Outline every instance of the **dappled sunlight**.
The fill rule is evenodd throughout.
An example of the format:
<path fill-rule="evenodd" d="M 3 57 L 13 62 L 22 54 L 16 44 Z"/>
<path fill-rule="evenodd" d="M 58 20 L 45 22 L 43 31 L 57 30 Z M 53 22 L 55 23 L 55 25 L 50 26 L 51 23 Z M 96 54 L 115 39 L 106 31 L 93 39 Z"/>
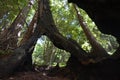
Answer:
<path fill-rule="evenodd" d="M 57 48 L 52 44 L 54 43 L 51 43 L 49 39 L 45 36 L 43 36 L 39 39 L 38 40 L 36 45 L 32 56 L 33 56 L 33 64 L 40 66 L 40 65 L 43 66 L 41 65 L 55 66 L 58 64 L 60 67 L 66 66 L 66 62 L 68 61 L 70 54 L 67 52 L 63 50 Z"/>

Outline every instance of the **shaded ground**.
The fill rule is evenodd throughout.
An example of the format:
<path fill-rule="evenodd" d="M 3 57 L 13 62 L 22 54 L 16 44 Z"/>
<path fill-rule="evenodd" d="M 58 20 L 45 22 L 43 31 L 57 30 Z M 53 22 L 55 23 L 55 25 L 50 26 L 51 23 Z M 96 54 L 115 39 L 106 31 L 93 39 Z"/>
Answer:
<path fill-rule="evenodd" d="M 11 76 L 7 78 L 1 79 L 0 80 L 120 80 L 120 61 L 118 58 L 117 60 L 111 59 L 106 59 L 108 60 L 104 60 L 104 61 L 92 64 L 92 63 L 88 65 L 81 65 L 83 64 L 76 65 L 77 61 L 73 61 L 75 62 L 71 65 L 71 67 L 66 66 L 66 67 L 61 68 L 57 65 L 56 67 L 44 66 L 36 67 L 38 66 L 36 66 L 34 71 L 28 71 L 18 72 Z"/>
<path fill-rule="evenodd" d="M 70 80 L 64 77 L 55 76 L 53 77 L 48 76 L 43 72 L 35 72 L 29 71 L 27 72 L 21 72 L 17 73 L 14 75 L 8 78 L 4 79 L 0 79 L 1 80 Z"/>

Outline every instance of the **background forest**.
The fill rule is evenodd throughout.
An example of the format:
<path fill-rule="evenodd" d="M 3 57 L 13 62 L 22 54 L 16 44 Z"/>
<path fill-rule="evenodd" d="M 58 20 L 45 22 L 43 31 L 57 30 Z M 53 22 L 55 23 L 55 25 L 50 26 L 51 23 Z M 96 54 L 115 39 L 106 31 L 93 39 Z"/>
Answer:
<path fill-rule="evenodd" d="M 0 0 L 0 23 L 0 55 L 4 55 L 9 54 L 9 51 L 14 50 L 16 46 L 18 46 L 17 47 L 21 45 L 21 42 L 24 37 L 23 37 L 32 21 L 37 10 L 36 10 L 38 5 L 37 4 L 37 0 L 4 0 L 6 1 Z M 59 30 L 65 37 L 74 39 L 75 40 L 80 44 L 82 48 L 88 52 L 92 51 L 91 50 L 91 47 L 88 40 L 87 40 L 85 35 L 81 27 L 77 17 L 76 12 L 72 4 L 68 4 L 67 0 L 50 0 L 50 4 L 52 13 L 55 23 L 55 24 Z M 68 60 L 70 56 L 69 52 L 56 48 L 53 44 L 46 36 L 41 36 L 43 37 L 39 38 L 36 45 L 32 56 L 33 60 L 33 64 L 38 65 L 47 65 L 54 66 L 58 64 L 60 65 L 58 66 L 65 66 L 67 61 Z M 90 30 L 95 37 L 98 41 L 105 49 L 109 54 L 112 54 L 117 49 L 118 45 L 115 38 L 111 35 L 107 35 L 100 32 L 95 24 L 89 17 L 85 11 L 79 8 L 79 10 L 85 21 L 89 27 Z M 6 29 L 10 28 L 14 21 L 15 21 L 16 17 L 19 17 L 17 21 L 17 22 L 21 24 L 14 24 L 17 26 L 13 29 L 12 30 L 12 34 L 10 31 L 10 37 L 5 39 L 5 37 L 3 40 L 2 36 L 1 36 Z M 15 38 L 16 39 L 15 41 L 11 40 Z M 23 15 L 18 15 L 21 14 Z M 16 42 L 17 44 L 14 43 Z"/>

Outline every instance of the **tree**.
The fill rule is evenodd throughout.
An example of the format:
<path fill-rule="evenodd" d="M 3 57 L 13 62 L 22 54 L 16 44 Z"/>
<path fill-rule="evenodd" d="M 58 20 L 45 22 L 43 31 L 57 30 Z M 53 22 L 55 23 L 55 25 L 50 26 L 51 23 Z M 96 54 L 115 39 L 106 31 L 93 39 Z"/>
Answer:
<path fill-rule="evenodd" d="M 120 73 L 119 69 L 120 65 L 119 62 L 119 58 L 116 59 L 112 58 L 109 54 L 107 57 L 105 56 L 101 56 L 105 58 L 99 60 L 93 58 L 95 56 L 88 53 L 84 50 L 81 47 L 76 41 L 70 38 L 64 37 L 59 31 L 56 26 L 50 9 L 49 2 L 48 0 L 38 0 L 38 11 L 37 9 L 38 14 L 36 12 L 35 16 L 31 22 L 31 24 L 37 23 L 36 24 L 35 28 L 33 28 L 33 25 L 29 27 L 26 33 L 25 36 L 26 36 L 27 33 L 27 37 L 28 35 L 27 40 L 24 36 L 22 41 L 23 42 L 21 42 L 19 47 L 18 47 L 14 50 L 13 54 L 6 59 L 1 59 L 0 66 L 0 77 L 5 77 L 3 76 L 9 75 L 15 71 L 19 70 L 20 68 L 21 70 L 24 69 L 25 71 L 26 67 L 27 67 L 27 69 L 31 67 L 32 69 L 32 64 L 31 66 L 32 61 L 30 60 L 31 58 L 32 53 L 34 49 L 34 47 L 38 39 L 39 38 L 43 35 L 47 36 L 50 40 L 57 48 L 62 49 L 70 53 L 71 55 L 71 56 L 68 61 L 66 66 L 65 69 L 68 70 L 70 70 L 63 74 L 64 76 L 69 73 L 71 76 L 70 78 L 73 80 L 94 80 L 98 79 L 99 80 L 105 80 L 107 79 L 112 80 L 116 80 L 120 79 L 119 74 Z M 36 13 L 37 15 L 37 20 L 35 19 L 36 17 Z M 33 33 L 31 33 L 28 32 L 32 32 L 33 29 Z M 30 62 L 29 63 L 29 64 L 26 63 Z M 28 65 L 30 66 L 26 66 L 27 65 Z M 105 74 L 105 78 L 104 76 Z M 94 46 L 93 47 L 94 49 Z"/>
<path fill-rule="evenodd" d="M 71 0 L 67 0 L 70 2 L 76 3 L 80 8 L 84 9 L 91 18 L 96 24 L 101 32 L 105 33 L 106 34 L 110 34 L 116 37 L 119 44 L 120 40 L 119 34 L 120 36 L 119 32 L 119 28 L 118 30 L 120 16 L 119 15 L 120 11 L 118 10 L 120 9 L 119 6 L 120 1 L 118 0 L 110 0 L 112 1 L 107 0 L 99 1 L 94 1 L 96 0 L 90 1 L 84 0 L 84 1 L 82 0 L 81 2 L 78 0 L 73 0 L 75 1 Z M 119 47 L 115 54 L 118 55 L 119 55 L 120 48 Z M 101 7 L 102 6 L 104 7 Z"/>

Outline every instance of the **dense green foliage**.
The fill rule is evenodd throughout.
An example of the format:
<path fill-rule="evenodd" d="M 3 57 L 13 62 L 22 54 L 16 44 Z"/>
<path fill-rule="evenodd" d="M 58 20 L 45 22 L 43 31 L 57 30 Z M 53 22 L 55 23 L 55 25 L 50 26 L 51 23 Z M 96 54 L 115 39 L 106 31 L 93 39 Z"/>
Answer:
<path fill-rule="evenodd" d="M 0 9 L 1 13 L 0 11 L 0 27 L 5 25 L 6 27 L 9 22 L 9 26 L 10 25 L 21 9 L 28 4 L 28 0 L 0 0 L 0 7 L 1 5 Z"/>
<path fill-rule="evenodd" d="M 34 64 L 43 65 L 49 65 L 54 66 L 58 64 L 61 66 L 65 66 L 65 64 L 67 61 L 70 55 L 70 54 L 63 50 L 61 50 L 55 47 L 50 41 L 47 37 L 43 36 L 41 40 L 40 38 L 38 41 L 38 45 L 37 43 L 33 54 L 33 62 Z"/>

